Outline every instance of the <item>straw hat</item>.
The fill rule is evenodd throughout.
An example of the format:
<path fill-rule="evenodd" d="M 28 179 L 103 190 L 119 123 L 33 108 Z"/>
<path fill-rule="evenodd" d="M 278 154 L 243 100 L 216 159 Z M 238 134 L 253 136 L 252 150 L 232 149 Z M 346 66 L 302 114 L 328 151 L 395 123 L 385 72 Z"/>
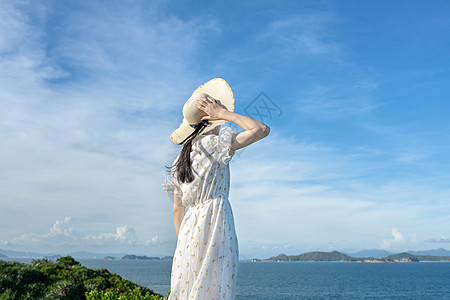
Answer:
<path fill-rule="evenodd" d="M 177 144 L 182 144 L 187 140 L 193 136 L 196 131 L 200 134 L 201 132 L 205 132 L 213 129 L 218 126 L 225 124 L 227 120 L 201 120 L 204 115 L 203 111 L 194 106 L 195 100 L 201 97 L 205 97 L 208 95 L 215 99 L 216 102 L 224 106 L 228 111 L 234 111 L 234 106 L 235 100 L 232 89 L 224 79 L 220 78 L 215 78 L 210 80 L 196 89 L 184 105 L 182 112 L 184 117 L 181 124 L 177 129 L 173 131 L 170 137 L 173 142 Z"/>

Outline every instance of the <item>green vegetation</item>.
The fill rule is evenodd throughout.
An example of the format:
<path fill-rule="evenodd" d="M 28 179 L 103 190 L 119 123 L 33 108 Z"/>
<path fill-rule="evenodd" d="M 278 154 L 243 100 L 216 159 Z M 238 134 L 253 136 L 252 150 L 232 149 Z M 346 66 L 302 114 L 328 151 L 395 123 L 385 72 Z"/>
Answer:
<path fill-rule="evenodd" d="M 145 287 L 140 286 L 122 278 L 116 274 L 112 274 L 106 269 L 93 270 L 85 267 L 69 256 L 59 258 L 56 262 L 46 259 L 33 260 L 31 264 L 0 260 L 0 299 L 67 299 L 74 300 L 78 299 L 97 300 L 123 300 L 127 299 L 138 300 L 163 300 L 163 296 L 155 293 L 151 290 Z"/>
<path fill-rule="evenodd" d="M 277 261 L 333 261 L 350 261 L 359 260 L 337 251 L 327 252 L 321 252 L 317 251 L 315 252 L 311 252 L 305 253 L 298 255 L 289 255 L 281 254 L 275 257 L 272 257 L 266 260 Z"/>
<path fill-rule="evenodd" d="M 419 261 L 433 261 L 450 262 L 450 256 L 441 256 L 421 255 L 416 255 L 405 252 L 397 254 L 393 255 L 390 255 L 385 258 L 387 260 L 393 260 L 391 261 L 398 260 L 408 258 L 414 261 L 416 260 Z"/>

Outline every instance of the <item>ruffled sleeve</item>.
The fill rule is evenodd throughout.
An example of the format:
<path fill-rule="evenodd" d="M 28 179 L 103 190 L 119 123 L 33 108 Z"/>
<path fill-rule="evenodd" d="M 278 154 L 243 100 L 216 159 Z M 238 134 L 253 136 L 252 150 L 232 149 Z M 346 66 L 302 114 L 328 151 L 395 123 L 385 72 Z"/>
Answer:
<path fill-rule="evenodd" d="M 228 164 L 231 159 L 234 155 L 235 151 L 230 152 L 232 139 L 235 133 L 230 127 L 224 127 L 220 129 L 219 134 L 214 136 L 211 141 L 214 152 L 214 156 L 216 160 L 225 164 Z"/>
<path fill-rule="evenodd" d="M 165 177 L 164 182 L 162 185 L 163 189 L 168 193 L 172 195 L 176 195 L 180 197 L 181 198 L 183 194 L 181 189 L 177 181 L 173 175 L 170 175 L 164 174 Z"/>
<path fill-rule="evenodd" d="M 181 198 L 183 194 L 179 183 L 176 178 L 176 171 L 172 170 L 170 176 L 166 173 L 164 173 L 164 182 L 162 185 L 163 189 L 167 192 L 170 199 L 172 199 L 172 195 L 176 195 L 180 197 Z M 178 158 L 178 156 L 173 163 L 172 166 L 174 165 Z"/>

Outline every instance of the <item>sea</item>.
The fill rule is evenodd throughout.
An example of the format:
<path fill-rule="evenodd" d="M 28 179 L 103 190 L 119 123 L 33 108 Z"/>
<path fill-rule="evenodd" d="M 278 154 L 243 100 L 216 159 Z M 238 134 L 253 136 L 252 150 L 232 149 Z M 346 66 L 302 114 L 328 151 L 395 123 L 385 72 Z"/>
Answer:
<path fill-rule="evenodd" d="M 450 263 L 446 262 L 363 263 L 325 262 L 262 262 L 240 261 L 237 278 L 236 300 L 255 299 L 259 300 L 270 299 L 413 299 L 450 299 Z M 124 278 L 147 287 L 155 292 L 165 296 L 170 288 L 171 266 L 173 261 L 167 260 L 156 261 L 150 260 L 116 260 L 94 259 L 77 259 L 81 264 L 90 268 L 106 268 L 112 273 L 116 273 Z M 24 262 L 31 261 L 24 259 L 15 259 Z"/>

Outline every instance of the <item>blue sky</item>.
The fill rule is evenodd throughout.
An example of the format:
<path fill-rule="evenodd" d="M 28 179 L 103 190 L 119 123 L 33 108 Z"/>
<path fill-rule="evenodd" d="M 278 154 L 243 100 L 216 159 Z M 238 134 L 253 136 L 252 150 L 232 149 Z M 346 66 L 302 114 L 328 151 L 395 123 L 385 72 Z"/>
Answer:
<path fill-rule="evenodd" d="M 0 177 L 0 248 L 35 251 L 68 252 L 81 250 L 171 255 L 177 246 L 170 201 L 162 188 L 164 167 L 172 162 L 180 148 L 169 140 L 170 133 L 179 126 L 183 103 L 199 85 L 214 77 L 224 78 L 232 86 L 236 99 L 236 112 L 261 120 L 254 112 L 263 99 L 257 97 L 262 92 L 270 98 L 266 102 L 281 111 L 262 120 L 271 127 L 269 137 L 237 152 L 231 163 L 231 184 L 230 195 L 242 259 L 317 250 L 355 251 L 374 248 L 395 251 L 450 248 L 449 131 L 450 4 L 446 1 L 251 1 L 241 3 L 234 1 L 88 1 L 0 1 Z M 237 133 L 243 129 L 227 122 Z"/>

